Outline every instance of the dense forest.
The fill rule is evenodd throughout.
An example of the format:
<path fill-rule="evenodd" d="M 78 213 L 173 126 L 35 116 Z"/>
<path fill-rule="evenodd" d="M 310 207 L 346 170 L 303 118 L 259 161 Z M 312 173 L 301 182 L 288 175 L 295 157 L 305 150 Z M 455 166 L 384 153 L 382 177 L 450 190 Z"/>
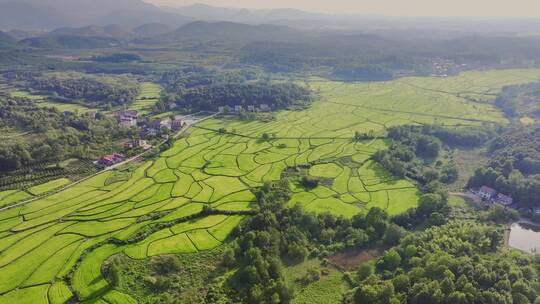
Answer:
<path fill-rule="evenodd" d="M 270 72 L 285 73 L 318 70 L 331 71 L 325 76 L 346 80 L 383 80 L 404 75 L 452 75 L 475 66 L 505 67 L 501 62 L 505 61 L 507 66 L 520 66 L 523 62 L 514 58 L 538 60 L 539 39 L 524 39 L 509 37 L 478 37 L 470 36 L 448 39 L 416 39 L 407 37 L 391 38 L 374 34 L 343 33 L 330 35 L 304 35 L 299 39 L 288 41 L 269 41 L 248 43 L 241 51 L 239 55 L 242 62 L 251 65 L 260 65 Z M 486 53 L 487 48 L 490 52 Z"/>
<path fill-rule="evenodd" d="M 486 165 L 476 170 L 474 175 L 469 182 L 469 186 L 474 187 L 485 185 L 491 186 L 500 192 L 510 194 L 521 207 L 530 208 L 540 207 L 540 202 L 537 200 L 540 195 L 540 126 L 527 126 L 515 125 L 510 127 L 490 142 L 489 148 L 490 160 Z"/>
<path fill-rule="evenodd" d="M 535 119 L 540 119 L 540 83 L 533 83 L 529 84 L 513 86 L 508 86 L 504 88 L 495 101 L 495 104 L 505 112 L 509 117 L 518 117 L 518 118 L 526 116 Z"/>
<path fill-rule="evenodd" d="M 389 250 L 377 262 L 364 264 L 358 269 L 357 276 L 360 284 L 354 294 L 354 303 L 365 303 L 383 304 L 390 303 L 434 303 L 462 304 L 473 303 L 540 303 L 540 296 L 538 298 L 540 262 L 539 257 L 516 252 L 501 252 L 502 231 L 492 226 L 470 222 L 455 221 L 442 226 L 436 226 L 415 234 L 405 236 L 397 247 Z"/>
<path fill-rule="evenodd" d="M 384 167 L 395 175 L 401 177 L 408 177 L 416 181 L 421 185 L 428 188 L 434 187 L 440 182 L 449 184 L 455 181 L 458 177 L 458 171 L 455 162 L 452 160 L 443 161 L 438 159 L 443 143 L 441 139 L 446 143 L 460 143 L 467 144 L 475 139 L 485 135 L 473 130 L 454 130 L 436 126 L 431 126 L 427 125 L 422 127 L 412 126 L 391 127 L 388 132 L 388 136 L 391 141 L 389 149 L 379 151 L 373 155 L 373 159 L 381 163 Z"/>
<path fill-rule="evenodd" d="M 95 119 L 82 115 L 64 115 L 55 109 L 38 107 L 33 101 L 23 98 L 15 98 L 0 94 L 0 129 L 18 130 L 22 135 L 3 140 L 0 144 L 0 171 L 6 172 L 35 164 L 54 163 L 73 157 L 86 159 L 90 158 L 94 159 L 102 153 L 112 151 L 116 139 L 126 136 L 125 131 L 119 129 L 115 121 L 99 114 Z"/>
<path fill-rule="evenodd" d="M 132 103 L 139 93 L 139 87 L 136 81 L 123 77 L 103 77 L 91 75 L 77 74 L 74 76 L 67 74 L 58 73 L 52 74 L 30 73 L 12 73 L 3 74 L 8 79 L 14 81 L 21 81 L 28 87 L 45 95 L 50 95 L 54 101 L 64 103 L 78 103 L 93 107 L 106 107 L 117 106 Z"/>
<path fill-rule="evenodd" d="M 297 105 L 301 106 L 309 103 L 313 98 L 310 90 L 295 83 L 275 83 L 261 80 L 253 81 L 257 76 L 247 71 L 240 73 L 219 72 L 197 67 L 165 74 L 160 78 L 166 89 L 163 99 L 164 103 L 174 103 L 182 108 L 192 110 L 202 110 L 215 111 L 218 107 L 225 106 L 232 108 L 237 105 L 243 106 L 245 110 L 248 105 L 259 106 L 264 103 L 273 109 L 282 109 Z"/>

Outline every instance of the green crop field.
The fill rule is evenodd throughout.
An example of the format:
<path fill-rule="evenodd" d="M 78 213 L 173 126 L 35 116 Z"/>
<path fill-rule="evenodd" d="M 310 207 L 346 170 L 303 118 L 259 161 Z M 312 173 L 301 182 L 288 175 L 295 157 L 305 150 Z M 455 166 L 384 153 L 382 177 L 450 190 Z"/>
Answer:
<path fill-rule="evenodd" d="M 70 180 L 66 178 L 61 178 L 59 179 L 53 180 L 46 183 L 29 188 L 28 190 L 31 194 L 36 195 L 40 195 L 56 189 L 66 185 L 70 183 Z"/>
<path fill-rule="evenodd" d="M 135 110 L 142 114 L 147 114 L 151 112 L 151 107 L 159 100 L 162 89 L 160 85 L 153 83 L 149 82 L 145 82 L 141 84 L 141 86 L 139 95 L 133 104 L 129 105 L 129 110 Z"/>
<path fill-rule="evenodd" d="M 30 93 L 26 91 L 13 91 L 9 94 L 15 97 L 22 97 L 26 98 L 31 99 L 36 102 L 38 106 L 43 107 L 55 108 L 62 112 L 66 111 L 82 113 L 88 112 L 92 110 L 91 108 L 79 104 L 71 103 L 65 103 L 55 102 L 50 100 L 47 95 L 37 95 Z"/>
<path fill-rule="evenodd" d="M 157 159 L 146 161 L 123 179 L 114 179 L 114 173 L 107 172 L 64 190 L 11 209 L 0 211 L 0 303 L 62 303 L 74 293 L 82 303 L 132 303 L 133 299 L 112 289 L 101 273 L 101 265 L 114 254 L 124 254 L 136 260 L 167 253 L 187 253 L 208 250 L 221 244 L 252 208 L 254 197 L 252 190 L 266 182 L 279 180 L 287 168 L 298 166 L 309 168 L 308 174 L 323 181 L 314 189 L 305 189 L 298 185 L 291 185 L 294 193 L 289 205 L 301 204 L 311 212 L 330 212 L 348 217 L 376 206 L 385 209 L 391 214 L 398 214 L 416 205 L 420 194 L 411 182 L 392 177 L 379 165 L 368 159 L 372 154 L 388 145 L 384 138 L 387 128 L 393 125 L 435 123 L 450 125 L 475 125 L 492 122 L 505 123 L 507 119 L 490 103 L 503 85 L 528 82 L 540 75 L 540 70 L 512 70 L 508 71 L 473 72 L 447 78 L 405 78 L 390 82 L 368 83 L 342 83 L 312 78 L 308 83 L 321 96 L 309 109 L 298 111 L 280 111 L 271 122 L 211 119 L 194 126 L 187 137 L 177 140 L 171 149 L 163 152 Z M 357 142 L 352 140 L 355 132 L 372 132 L 382 138 Z M 0 192 L 0 206 L 9 198 L 18 192 Z M 328 286 L 339 279 L 329 275 Z M 213 207 L 210 214 L 203 211 L 205 205 Z M 260 140 L 264 133 L 270 134 L 268 141 Z M 315 292 L 309 291 L 304 298 L 308 301 Z M 223 127 L 228 133 L 219 132 Z"/>

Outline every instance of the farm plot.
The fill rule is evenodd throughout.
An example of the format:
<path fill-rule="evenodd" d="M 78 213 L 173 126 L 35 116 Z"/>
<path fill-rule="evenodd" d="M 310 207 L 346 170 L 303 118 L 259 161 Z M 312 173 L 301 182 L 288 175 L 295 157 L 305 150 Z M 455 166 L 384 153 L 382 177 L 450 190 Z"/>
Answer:
<path fill-rule="evenodd" d="M 161 91 L 162 91 L 162 87 L 158 84 L 150 82 L 142 82 L 140 88 L 140 92 L 134 103 L 131 104 L 128 109 L 131 110 L 135 110 L 144 115 L 150 113 L 153 105 L 159 100 Z"/>
<path fill-rule="evenodd" d="M 460 77 L 442 79 L 406 78 L 398 81 L 378 83 L 341 83 L 313 79 L 309 85 L 321 91 L 321 100 L 316 102 L 308 110 L 278 112 L 274 121 L 269 122 L 210 119 L 192 128 L 188 136 L 179 140 L 156 159 L 141 164 L 132 174 L 121 179 L 114 179 L 114 173 L 108 172 L 57 193 L 8 210 L 0 211 L 0 303 L 56 303 L 71 297 L 72 291 L 82 303 L 111 303 L 115 301 L 134 302 L 130 298 L 111 289 L 101 272 L 101 265 L 113 255 L 123 253 L 134 259 L 143 259 L 154 255 L 208 250 L 221 244 L 249 212 L 254 202 L 253 188 L 278 179 L 288 167 L 310 167 L 308 175 L 322 180 L 317 188 L 307 189 L 293 184 L 294 194 L 289 204 L 301 204 L 312 212 L 330 212 L 348 217 L 377 206 L 395 215 L 417 205 L 419 192 L 406 180 L 396 180 L 375 163 L 369 161 L 369 156 L 388 145 L 382 138 L 357 142 L 352 140 L 355 131 L 384 135 L 389 125 L 437 123 L 453 125 L 467 125 L 488 122 L 505 122 L 503 115 L 487 102 L 480 103 L 461 96 L 467 92 L 488 96 L 502 87 L 504 78 L 513 84 L 540 75 L 538 70 L 463 73 Z M 18 193 L 2 193 L 0 201 Z M 270 135 L 268 140 L 260 139 L 265 132 Z M 448 83 L 448 92 L 439 92 Z M 505 72 L 523 77 L 506 76 Z M 224 127 L 229 133 L 217 132 Z"/>
<path fill-rule="evenodd" d="M 17 97 L 27 98 L 32 100 L 37 103 L 38 106 L 41 107 L 55 108 L 61 111 L 66 111 L 83 113 L 91 111 L 92 109 L 83 105 L 72 103 L 66 103 L 56 102 L 51 100 L 48 95 L 41 95 L 33 94 L 29 92 L 17 90 L 10 92 L 10 96 Z"/>
<path fill-rule="evenodd" d="M 29 192 L 34 195 L 40 195 L 56 189 L 66 185 L 70 183 L 70 180 L 66 178 L 61 178 L 59 179 L 53 180 L 46 183 L 29 188 L 28 191 Z"/>

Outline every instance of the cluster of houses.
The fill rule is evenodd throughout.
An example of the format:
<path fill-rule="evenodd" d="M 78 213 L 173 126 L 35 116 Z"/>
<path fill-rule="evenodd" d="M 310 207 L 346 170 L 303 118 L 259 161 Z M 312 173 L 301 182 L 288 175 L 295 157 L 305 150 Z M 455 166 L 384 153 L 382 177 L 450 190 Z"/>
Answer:
<path fill-rule="evenodd" d="M 162 129 L 170 130 L 174 130 L 176 131 L 182 129 L 186 124 L 186 123 L 182 116 L 175 116 L 173 119 L 169 118 L 156 118 L 145 124 L 145 127 L 141 135 L 146 138 L 154 137 L 158 135 Z"/>
<path fill-rule="evenodd" d="M 150 121 L 142 121 L 138 112 L 133 110 L 128 110 L 124 111 L 118 111 L 113 114 L 121 127 L 130 128 L 140 125 L 144 127 L 141 133 L 141 138 L 151 138 L 160 134 L 163 129 L 172 130 L 180 130 L 187 124 L 182 116 L 176 116 L 173 118 L 157 118 Z M 118 153 L 114 153 L 114 154 L 102 156 L 96 163 L 99 165 L 107 167 L 117 164 L 125 160 L 124 156 Z M 142 147 L 145 151 L 146 150 L 152 147 L 145 139 L 136 139 L 130 141 L 125 144 L 126 149 Z"/>
<path fill-rule="evenodd" d="M 498 193 L 497 190 L 494 189 L 490 187 L 484 185 L 475 193 L 479 196 L 484 200 L 500 204 L 504 206 L 509 206 L 513 204 L 513 200 L 511 196 L 506 195 L 502 193 Z"/>
<path fill-rule="evenodd" d="M 111 155 L 106 155 L 101 157 L 97 162 L 97 164 L 108 167 L 119 163 L 123 161 L 124 161 L 124 156 L 118 153 L 115 153 Z"/>
<path fill-rule="evenodd" d="M 141 117 L 137 111 L 131 110 L 125 111 L 118 111 L 113 114 L 121 127 L 129 128 L 134 127 L 138 125 L 143 125 L 143 130 L 140 136 L 147 138 L 154 137 L 158 135 L 162 129 L 173 130 L 179 130 L 184 127 L 186 123 L 182 116 L 175 116 L 173 119 L 169 118 L 156 118 L 150 121 L 146 122 L 141 122 Z"/>
<path fill-rule="evenodd" d="M 270 112 L 272 111 L 272 107 L 267 104 L 262 104 L 258 107 L 254 105 L 248 105 L 246 109 L 241 105 L 235 105 L 233 109 L 227 106 L 222 106 L 218 107 L 218 112 L 221 114 L 229 113 L 233 113 L 238 114 L 242 112 Z"/>

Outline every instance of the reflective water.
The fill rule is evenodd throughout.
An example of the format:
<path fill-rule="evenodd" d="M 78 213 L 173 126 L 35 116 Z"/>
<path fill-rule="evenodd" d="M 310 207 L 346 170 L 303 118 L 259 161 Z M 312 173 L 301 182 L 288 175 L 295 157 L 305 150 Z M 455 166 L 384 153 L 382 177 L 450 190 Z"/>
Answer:
<path fill-rule="evenodd" d="M 527 224 L 523 223 L 513 223 L 510 229 L 509 242 L 509 246 L 528 252 L 540 252 L 540 227 Z"/>

